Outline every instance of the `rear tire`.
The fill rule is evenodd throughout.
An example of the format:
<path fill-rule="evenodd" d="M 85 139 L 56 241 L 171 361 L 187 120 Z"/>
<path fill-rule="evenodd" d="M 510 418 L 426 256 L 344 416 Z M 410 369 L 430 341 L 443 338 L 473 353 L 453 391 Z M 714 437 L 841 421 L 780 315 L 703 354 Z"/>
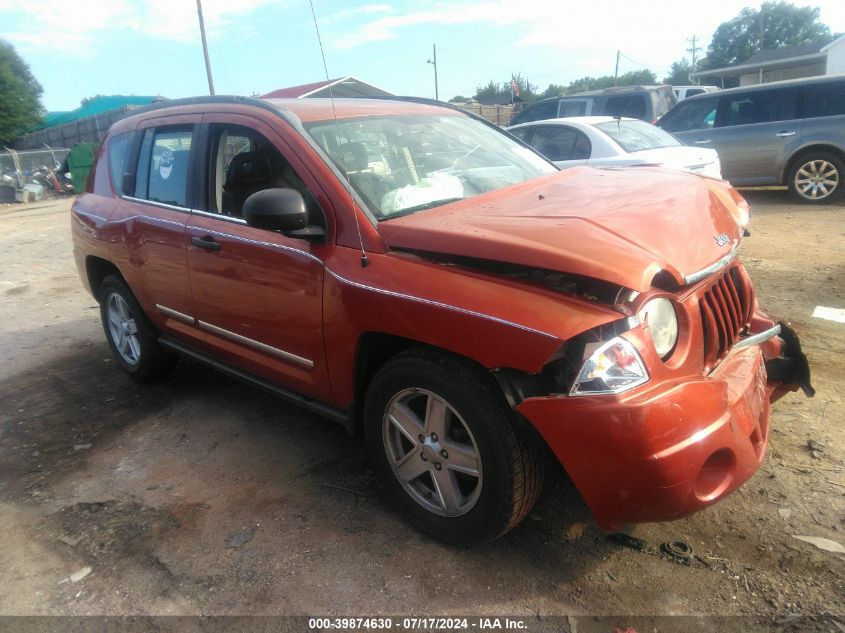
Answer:
<path fill-rule="evenodd" d="M 845 178 L 845 166 L 840 158 L 833 154 L 825 152 L 812 152 L 799 157 L 790 168 L 787 182 L 791 195 L 802 203 L 811 204 L 824 204 L 832 202 L 840 198 L 845 190 L 843 182 Z"/>
<path fill-rule="evenodd" d="M 402 353 L 384 364 L 374 377 L 367 391 L 364 415 L 364 427 L 369 453 L 376 469 L 390 494 L 404 510 L 412 524 L 437 539 L 458 545 L 473 545 L 493 540 L 516 526 L 532 509 L 542 489 L 543 475 L 542 453 L 534 437 L 516 418 L 488 373 L 463 359 L 431 350 L 417 349 Z"/>
<path fill-rule="evenodd" d="M 175 363 L 176 357 L 162 349 L 158 343 L 156 333 L 131 291 L 121 278 L 111 275 L 103 279 L 97 296 L 100 301 L 100 315 L 106 338 L 113 355 L 124 371 L 134 380 L 142 383 L 155 381 L 167 375 Z"/>

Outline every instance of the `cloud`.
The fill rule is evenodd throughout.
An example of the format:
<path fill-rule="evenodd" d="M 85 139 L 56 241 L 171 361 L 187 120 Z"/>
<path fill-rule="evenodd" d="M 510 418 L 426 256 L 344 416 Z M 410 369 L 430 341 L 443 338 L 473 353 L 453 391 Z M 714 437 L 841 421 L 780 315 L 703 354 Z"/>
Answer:
<path fill-rule="evenodd" d="M 325 24 L 336 23 L 346 21 L 357 16 L 366 15 L 370 15 L 378 13 L 391 13 L 395 11 L 394 7 L 390 4 L 384 3 L 374 4 L 376 3 L 341 10 L 324 17 L 317 16 L 320 23 Z"/>
<path fill-rule="evenodd" d="M 60 52 L 65 55 L 88 55 L 95 51 L 98 41 L 109 35 L 127 31 L 131 34 L 188 42 L 198 38 L 198 24 L 195 1 L 191 0 L 80 0 L 27 0 L 23 2 L 0 0 L 0 6 L 6 27 L 0 36 L 26 48 L 49 52 Z M 272 0 L 203 0 L 203 13 L 207 29 L 211 33 L 222 30 L 237 16 L 247 14 L 265 5 L 279 5 Z"/>

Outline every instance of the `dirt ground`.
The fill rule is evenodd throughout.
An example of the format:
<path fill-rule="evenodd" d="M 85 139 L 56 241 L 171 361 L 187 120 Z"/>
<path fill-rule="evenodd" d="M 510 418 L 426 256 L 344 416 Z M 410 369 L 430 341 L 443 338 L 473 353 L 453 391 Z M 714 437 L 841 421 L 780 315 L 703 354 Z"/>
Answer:
<path fill-rule="evenodd" d="M 498 542 L 468 551 L 442 545 L 409 528 L 384 499 L 367 463 L 363 441 L 349 438 L 340 426 L 184 360 L 165 384 L 137 387 L 113 363 L 100 327 L 96 302 L 82 290 L 71 256 L 68 200 L 0 207 L 0 614 L 507 614 L 535 618 L 555 614 L 671 615 L 676 614 L 764 615 L 845 613 L 845 557 L 795 539 L 794 535 L 820 536 L 845 544 L 845 376 L 845 325 L 810 317 L 816 305 L 845 308 L 845 207 L 794 206 L 783 192 L 748 192 L 753 211 L 752 236 L 743 245 L 743 258 L 755 281 L 761 306 L 770 316 L 792 320 L 811 362 L 817 397 L 791 394 L 775 406 L 769 455 L 760 471 L 740 491 L 706 511 L 674 523 L 636 526 L 633 534 L 649 544 L 644 552 L 611 541 L 594 526 L 584 505 L 562 475 L 551 476 L 540 503 L 525 523 Z M 677 539 L 689 543 L 697 556 L 691 565 L 680 565 L 659 555 L 659 544 Z"/>

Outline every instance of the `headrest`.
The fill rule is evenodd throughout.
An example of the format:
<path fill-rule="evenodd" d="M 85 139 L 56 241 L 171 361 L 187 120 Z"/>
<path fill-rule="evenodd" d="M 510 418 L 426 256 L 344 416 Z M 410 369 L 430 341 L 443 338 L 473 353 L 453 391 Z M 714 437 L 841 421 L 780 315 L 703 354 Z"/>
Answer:
<path fill-rule="evenodd" d="M 357 142 L 346 142 L 341 145 L 341 149 L 345 163 L 346 170 L 352 172 L 366 170 L 369 166 L 368 158 L 366 148 L 363 143 Z"/>
<path fill-rule="evenodd" d="M 253 151 L 249 152 L 243 152 L 235 155 L 231 161 L 226 179 L 226 186 L 233 186 L 254 183 L 264 183 L 269 181 L 271 177 L 271 167 L 269 158 L 262 151 Z"/>

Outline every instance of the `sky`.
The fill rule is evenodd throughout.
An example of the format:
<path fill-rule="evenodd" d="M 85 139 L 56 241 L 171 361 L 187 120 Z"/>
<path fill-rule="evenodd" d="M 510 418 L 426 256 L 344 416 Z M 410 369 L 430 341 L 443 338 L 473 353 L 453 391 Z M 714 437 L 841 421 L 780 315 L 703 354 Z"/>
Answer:
<path fill-rule="evenodd" d="M 613 74 L 617 50 L 621 51 L 619 73 L 647 68 L 664 77 L 672 62 L 687 56 L 693 35 L 703 55 L 715 28 L 747 6 L 759 7 L 759 2 L 732 0 L 646 2 L 642 0 L 575 2 L 539 0 L 396 0 L 360 2 L 333 0 L 313 0 L 329 77 L 353 76 L 396 94 L 435 98 L 434 66 L 428 62 L 436 44 L 439 96 L 446 101 L 456 95 L 471 96 L 478 85 L 505 81 L 519 72 L 542 91 L 551 83 L 564 84 L 581 77 Z M 99 94 L 161 95 L 172 98 L 208 94 L 195 0 L 0 0 L 0 37 L 12 42 L 44 89 L 43 102 L 48 111 L 74 109 L 83 98 Z M 323 80 L 326 76 L 309 0 L 202 0 L 215 87 L 218 94 L 261 95 L 274 89 Z M 796 5 L 821 7 L 821 19 L 835 32 L 845 32 L 845 1 L 837 0 L 797 1 Z"/>

